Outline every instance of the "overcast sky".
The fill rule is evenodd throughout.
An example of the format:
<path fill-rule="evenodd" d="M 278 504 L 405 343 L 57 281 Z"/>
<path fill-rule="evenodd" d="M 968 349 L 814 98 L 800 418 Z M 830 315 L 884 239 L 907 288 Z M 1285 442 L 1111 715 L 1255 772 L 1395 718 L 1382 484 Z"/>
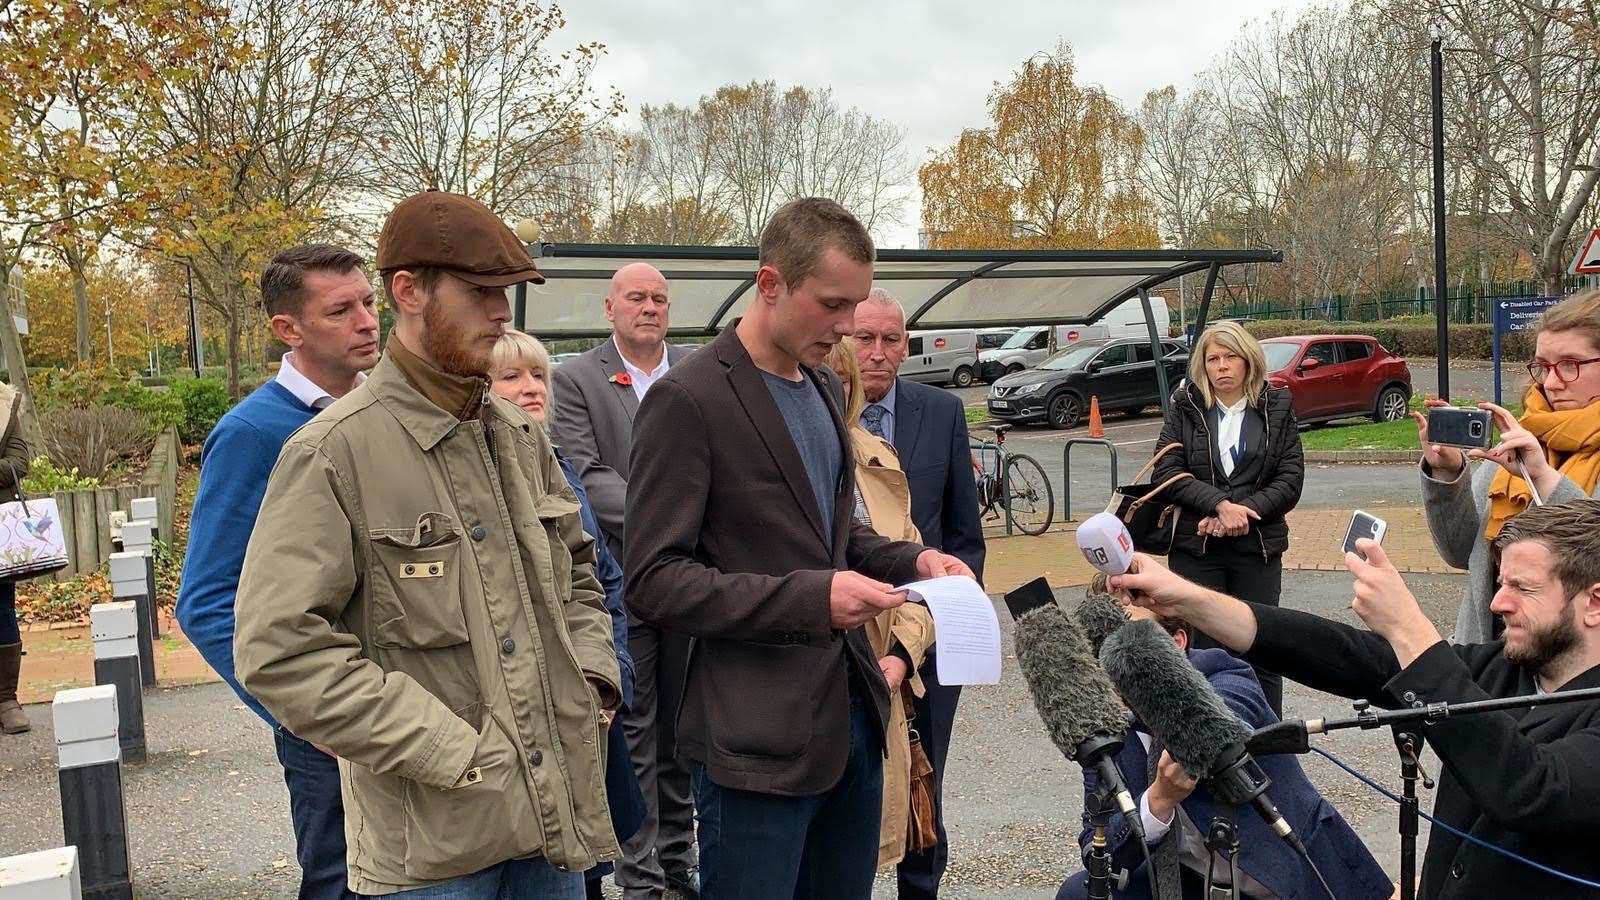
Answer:
<path fill-rule="evenodd" d="M 1131 109 L 1150 91 L 1172 83 L 1184 91 L 1251 19 L 1262 19 L 1277 9 L 1298 8 L 1303 0 L 1002 0 L 998 2 L 882 0 L 866 3 L 843 0 L 714 2 L 685 0 L 566 0 L 567 41 L 603 41 L 609 49 L 596 71 L 596 85 L 621 88 L 632 111 L 643 103 L 690 102 L 726 83 L 771 78 L 783 85 L 832 86 L 843 103 L 905 126 L 914 166 L 927 158 L 928 148 L 948 145 L 961 129 L 986 122 L 986 98 L 996 80 L 1005 80 L 1027 57 L 1065 38 L 1076 51 L 1080 83 L 1098 84 Z M 916 246 L 918 208 L 914 200 L 901 227 L 886 229 L 886 246 Z"/>

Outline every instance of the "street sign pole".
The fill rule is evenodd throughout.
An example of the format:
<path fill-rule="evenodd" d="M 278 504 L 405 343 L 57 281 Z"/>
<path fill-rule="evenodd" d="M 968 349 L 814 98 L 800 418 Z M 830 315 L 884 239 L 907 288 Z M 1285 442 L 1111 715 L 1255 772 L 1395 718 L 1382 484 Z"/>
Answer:
<path fill-rule="evenodd" d="M 1497 298 L 1490 302 L 1492 325 L 1492 352 L 1494 371 L 1494 402 L 1498 405 L 1503 405 L 1501 364 L 1503 352 L 1503 336 L 1508 333 L 1530 330 L 1535 327 L 1546 309 L 1560 302 L 1563 297 L 1544 297 Z"/>
<path fill-rule="evenodd" d="M 1443 73 L 1442 36 L 1436 24 L 1433 30 L 1431 49 L 1431 68 L 1434 258 L 1435 280 L 1434 294 L 1436 326 L 1438 397 L 1449 402 L 1449 388 L 1448 311 L 1446 307 L 1447 284 L 1445 171 L 1444 166 L 1445 140 L 1443 105 Z"/>

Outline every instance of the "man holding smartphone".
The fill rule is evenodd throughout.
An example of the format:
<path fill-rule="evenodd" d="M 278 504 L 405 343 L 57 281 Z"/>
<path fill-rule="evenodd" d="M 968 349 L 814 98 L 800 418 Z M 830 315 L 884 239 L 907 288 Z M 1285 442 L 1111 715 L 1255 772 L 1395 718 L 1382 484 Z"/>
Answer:
<path fill-rule="evenodd" d="M 1181 618 L 1228 648 L 1310 687 L 1350 698 L 1364 697 L 1387 709 L 1462 702 L 1600 687 L 1600 501 L 1584 499 L 1528 510 L 1507 525 L 1493 544 L 1502 580 L 1491 607 L 1506 624 L 1504 641 L 1451 646 L 1442 639 L 1378 544 L 1364 540 L 1357 543 L 1367 560 L 1349 554 L 1344 561 L 1354 576 L 1352 608 L 1370 630 L 1354 628 L 1299 611 L 1246 602 L 1189 583 L 1141 553 L 1136 572 L 1110 578 L 1110 586 L 1161 616 Z M 1438 821 L 1475 838 L 1471 843 L 1442 828 L 1432 830 L 1426 852 L 1420 897 L 1491 897 L 1512 885 L 1525 896 L 1544 898 L 1593 897 L 1590 889 L 1490 849 L 1500 847 L 1554 870 L 1591 881 L 1600 879 L 1600 862 L 1591 837 L 1600 827 L 1600 769 L 1592 764 L 1600 753 L 1600 700 L 1441 719 L 1420 731 L 1443 763 L 1434 813 Z"/>

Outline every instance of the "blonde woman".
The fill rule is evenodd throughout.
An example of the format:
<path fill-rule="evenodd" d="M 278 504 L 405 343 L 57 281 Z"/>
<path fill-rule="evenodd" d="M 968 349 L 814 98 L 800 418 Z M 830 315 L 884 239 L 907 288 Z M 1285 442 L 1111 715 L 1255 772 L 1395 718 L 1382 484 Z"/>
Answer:
<path fill-rule="evenodd" d="M 895 866 L 907 852 L 911 772 L 910 730 L 905 689 L 920 697 L 924 689 L 917 671 L 935 635 L 930 613 L 922 605 L 909 603 L 883 613 L 866 623 L 867 636 L 890 688 L 891 710 L 883 775 L 883 797 L 878 864 L 880 869 Z M 845 422 L 849 423 L 857 485 L 856 518 L 891 540 L 921 541 L 911 516 L 909 484 L 893 447 L 858 424 L 865 399 L 853 340 L 847 339 L 834 346 L 825 363 L 839 376 L 846 394 Z"/>
<path fill-rule="evenodd" d="M 1169 562 L 1171 570 L 1196 583 L 1249 601 L 1277 606 L 1281 595 L 1282 556 L 1288 545 L 1287 514 L 1300 499 L 1304 477 L 1303 453 L 1289 390 L 1267 385 L 1265 358 L 1259 342 L 1235 322 L 1218 322 L 1204 330 L 1190 356 L 1188 382 L 1174 393 L 1157 447 L 1180 443 L 1183 449 L 1166 454 L 1156 465 L 1154 479 L 1158 483 L 1186 471 L 1194 477 L 1175 482 L 1169 494 L 1182 510 Z M 1273 711 L 1281 715 L 1282 678 L 1257 668 L 1257 674 Z M 1197 633 L 1195 647 L 1216 646 Z"/>

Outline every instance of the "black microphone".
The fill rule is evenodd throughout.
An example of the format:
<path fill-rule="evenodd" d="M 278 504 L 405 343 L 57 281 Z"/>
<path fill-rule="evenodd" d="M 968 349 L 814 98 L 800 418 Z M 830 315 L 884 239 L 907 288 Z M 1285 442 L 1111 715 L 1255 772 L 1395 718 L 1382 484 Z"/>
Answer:
<path fill-rule="evenodd" d="M 1145 619 L 1131 621 L 1106 639 L 1100 659 L 1121 697 L 1190 776 L 1207 781 L 1213 797 L 1227 806 L 1251 804 L 1275 832 L 1305 857 L 1304 846 L 1266 794 L 1272 782 L 1245 749 L 1251 731 L 1227 705 L 1156 621 Z"/>
<path fill-rule="evenodd" d="M 1073 615 L 1089 643 L 1090 648 L 1097 658 L 1107 637 L 1130 620 L 1127 612 L 1116 598 L 1104 590 L 1097 590 L 1092 582 L 1086 589 L 1085 598 L 1075 607 Z"/>
<path fill-rule="evenodd" d="M 1014 635 L 1015 652 L 1038 711 L 1054 744 L 1069 758 L 1096 775 L 1140 840 L 1144 840 L 1143 825 L 1136 805 L 1114 762 L 1130 719 L 1127 710 L 1076 625 L 1056 603 L 1045 579 L 1041 577 L 1005 595 L 1005 601 L 1016 623 Z"/>

